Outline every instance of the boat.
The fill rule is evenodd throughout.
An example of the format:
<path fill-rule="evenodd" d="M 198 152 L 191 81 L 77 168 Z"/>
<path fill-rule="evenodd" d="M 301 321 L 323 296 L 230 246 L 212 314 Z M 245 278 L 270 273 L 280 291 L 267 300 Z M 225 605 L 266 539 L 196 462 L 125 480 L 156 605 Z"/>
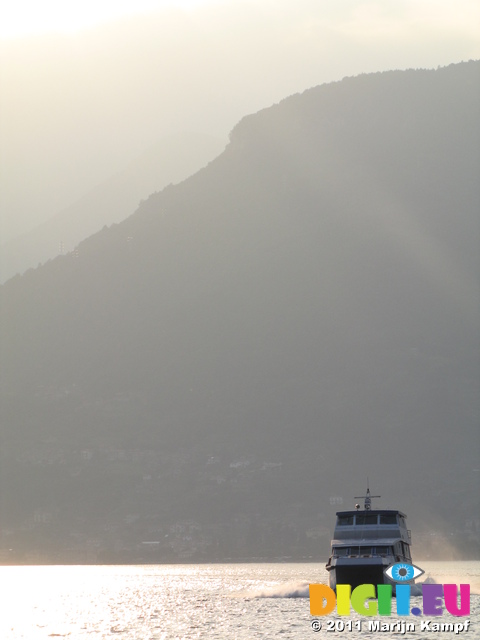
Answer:
<path fill-rule="evenodd" d="M 372 496 L 367 481 L 367 490 L 365 496 L 355 496 L 355 500 L 361 498 L 365 501 L 363 511 L 357 503 L 354 510 L 337 512 L 334 533 L 334 538 L 331 542 L 331 555 L 326 566 L 329 576 L 329 586 L 335 591 L 337 584 L 349 584 L 352 589 L 361 584 L 391 584 L 395 593 L 395 582 L 384 573 L 387 568 L 396 563 L 412 564 L 411 553 L 411 532 L 407 529 L 406 516 L 401 510 L 372 509 L 372 499 L 382 496 Z"/>

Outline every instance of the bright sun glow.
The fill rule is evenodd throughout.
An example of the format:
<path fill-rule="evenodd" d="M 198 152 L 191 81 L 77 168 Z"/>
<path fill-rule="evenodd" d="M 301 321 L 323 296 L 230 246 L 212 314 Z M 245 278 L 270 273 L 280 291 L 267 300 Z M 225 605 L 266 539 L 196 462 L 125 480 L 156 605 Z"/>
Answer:
<path fill-rule="evenodd" d="M 0 3 L 0 38 L 11 38 L 48 33 L 70 33 L 135 14 L 150 12 L 170 8 L 190 9 L 205 3 L 206 0 L 68 0 L 18 0 L 10 1 L 6 0 Z"/>

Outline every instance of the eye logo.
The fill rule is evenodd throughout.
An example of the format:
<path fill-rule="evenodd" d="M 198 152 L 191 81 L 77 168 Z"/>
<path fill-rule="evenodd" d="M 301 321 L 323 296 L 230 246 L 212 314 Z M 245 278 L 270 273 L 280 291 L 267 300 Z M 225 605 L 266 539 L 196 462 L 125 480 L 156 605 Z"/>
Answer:
<path fill-rule="evenodd" d="M 390 579 L 398 583 L 407 583 L 412 581 L 424 573 L 424 571 L 418 567 L 414 565 L 410 565 L 405 563 L 398 563 L 391 565 L 386 570 L 385 568 L 384 574 Z"/>

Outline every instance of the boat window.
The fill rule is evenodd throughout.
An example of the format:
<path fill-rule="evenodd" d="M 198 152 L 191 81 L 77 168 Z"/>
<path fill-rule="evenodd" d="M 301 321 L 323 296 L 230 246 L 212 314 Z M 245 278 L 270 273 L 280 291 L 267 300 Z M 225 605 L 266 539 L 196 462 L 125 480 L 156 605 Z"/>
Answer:
<path fill-rule="evenodd" d="M 378 517 L 377 514 L 369 514 L 367 515 L 356 515 L 356 524 L 359 525 L 376 525 Z"/>
<path fill-rule="evenodd" d="M 380 515 L 380 524 L 388 525 L 397 524 L 397 518 L 396 514 L 382 514 L 384 515 Z"/>
<path fill-rule="evenodd" d="M 406 522 L 404 517 L 400 516 L 399 518 L 399 522 L 400 526 L 406 528 Z"/>
<path fill-rule="evenodd" d="M 374 554 L 373 553 L 374 549 L 370 546 L 363 546 L 361 547 L 360 548 L 360 555 L 366 555 L 370 556 Z"/>
<path fill-rule="evenodd" d="M 347 547 L 338 547 L 333 549 L 333 555 L 336 556 L 344 556 L 349 555 L 350 549 Z"/>
<path fill-rule="evenodd" d="M 384 556 L 391 555 L 392 552 L 391 547 L 387 546 L 377 546 L 376 549 L 376 553 L 377 555 Z"/>
<path fill-rule="evenodd" d="M 338 516 L 337 523 L 338 526 L 344 526 L 353 525 L 353 516 Z"/>

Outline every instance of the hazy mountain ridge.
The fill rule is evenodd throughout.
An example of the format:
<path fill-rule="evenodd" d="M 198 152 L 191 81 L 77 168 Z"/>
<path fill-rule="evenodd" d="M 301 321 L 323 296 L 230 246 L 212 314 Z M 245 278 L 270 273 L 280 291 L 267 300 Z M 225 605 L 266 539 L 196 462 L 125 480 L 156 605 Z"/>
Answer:
<path fill-rule="evenodd" d="M 170 136 L 162 140 L 133 161 L 123 170 L 91 190 L 76 202 L 36 228 L 0 246 L 0 281 L 4 281 L 18 273 L 22 272 L 62 253 L 69 253 L 81 240 L 98 231 L 105 225 L 119 222 L 131 214 L 141 199 L 147 198 L 152 192 L 160 190 L 169 183 L 177 183 L 183 180 L 206 164 L 223 150 L 225 144 L 219 139 L 209 135 L 194 133 L 184 133 Z"/>
<path fill-rule="evenodd" d="M 47 442 L 72 461 L 85 448 L 100 460 L 108 448 L 148 449 L 168 458 L 184 450 L 183 480 L 165 478 L 158 463 L 152 492 L 141 483 L 140 500 L 132 488 L 142 474 L 142 463 L 129 465 L 129 482 L 121 472 L 123 495 L 115 485 L 115 470 L 99 463 L 92 477 L 80 530 L 93 528 L 93 514 L 103 507 L 107 521 L 113 513 L 160 514 L 168 521 L 188 517 L 227 523 L 242 514 L 263 530 L 274 523 L 296 527 L 295 549 L 309 549 L 302 526 L 331 526 L 329 496 L 350 497 L 367 475 L 382 485 L 380 493 L 415 517 L 435 517 L 442 527 L 462 526 L 478 499 L 475 474 L 478 415 L 478 180 L 473 178 L 479 165 L 479 62 L 430 71 L 394 72 L 348 79 L 306 91 L 239 122 L 224 153 L 187 181 L 151 196 L 130 218 L 83 241 L 77 251 L 12 280 L 0 289 L 2 322 L 3 404 L 3 443 L 13 459 L 24 454 L 24 440 Z M 70 513 L 80 486 L 63 466 L 56 472 L 70 492 L 59 498 L 56 482 L 19 505 L 5 507 L 6 518 L 21 523 L 37 505 L 56 510 L 55 521 L 69 531 Z M 228 465 L 244 456 L 253 469 L 234 482 Z M 223 470 L 212 485 L 204 465 L 210 456 L 219 456 Z M 231 531 L 221 539 L 227 555 L 242 546 Z M 265 462 L 282 463 L 273 481 L 260 472 Z M 255 535 L 243 549 L 256 556 Z"/>

